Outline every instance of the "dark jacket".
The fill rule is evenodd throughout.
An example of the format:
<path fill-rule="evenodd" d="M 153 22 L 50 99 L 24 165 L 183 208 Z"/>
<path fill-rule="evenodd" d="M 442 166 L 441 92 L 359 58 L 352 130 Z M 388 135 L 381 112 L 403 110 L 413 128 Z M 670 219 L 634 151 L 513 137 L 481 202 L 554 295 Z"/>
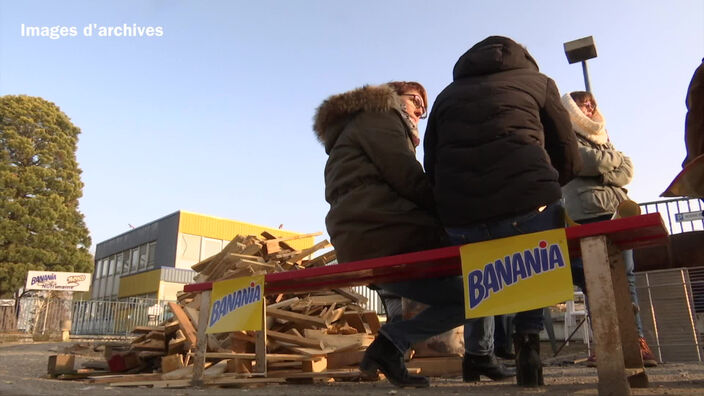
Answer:
<path fill-rule="evenodd" d="M 368 86 L 328 98 L 317 110 L 314 120 L 314 130 L 329 156 L 325 169 L 325 197 L 330 206 L 326 219 L 326 227 L 336 251 L 339 263 L 433 248 L 444 245 L 444 231 L 434 213 L 434 202 L 431 186 L 416 157 L 410 136 L 410 129 L 401 115 L 399 97 L 391 87 L 383 86 Z"/>
<path fill-rule="evenodd" d="M 560 103 L 560 96 L 554 81 L 539 72 L 537 64 L 525 49 L 510 39 L 504 37 L 492 36 L 477 44 L 460 57 L 453 70 L 454 81 L 440 93 L 433 106 L 424 138 L 425 169 L 433 184 L 438 213 L 445 226 L 460 226 L 497 219 L 528 211 L 561 199 L 561 187 L 572 179 L 581 165 L 576 139 L 571 127 L 569 116 Z"/>
<path fill-rule="evenodd" d="M 683 167 L 698 156 L 704 154 L 704 58 L 701 65 L 695 71 L 687 91 L 686 104 L 688 110 L 685 122 L 685 140 L 687 155 L 682 165 Z"/>

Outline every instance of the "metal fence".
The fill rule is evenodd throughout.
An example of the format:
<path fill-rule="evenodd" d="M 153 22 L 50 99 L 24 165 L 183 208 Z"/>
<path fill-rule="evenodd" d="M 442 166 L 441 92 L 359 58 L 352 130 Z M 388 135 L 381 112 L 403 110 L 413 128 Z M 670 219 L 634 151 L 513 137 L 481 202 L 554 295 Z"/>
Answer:
<path fill-rule="evenodd" d="M 678 198 L 680 199 L 673 199 L 640 203 L 639 205 L 643 214 L 659 212 L 663 219 L 666 226 L 671 234 L 676 234 L 686 232 L 704 230 L 704 220 L 702 214 L 704 210 L 704 205 L 700 199 Z"/>
<path fill-rule="evenodd" d="M 155 326 L 167 319 L 172 315 L 168 307 L 168 301 L 148 299 L 131 299 L 126 301 L 78 300 L 38 297 L 23 297 L 18 299 L 14 307 L 16 319 L 15 328 L 6 328 L 1 331 L 26 333 L 38 336 L 50 336 L 54 334 L 59 334 L 63 330 L 69 330 L 74 335 L 103 335 L 126 336 L 137 326 Z"/>

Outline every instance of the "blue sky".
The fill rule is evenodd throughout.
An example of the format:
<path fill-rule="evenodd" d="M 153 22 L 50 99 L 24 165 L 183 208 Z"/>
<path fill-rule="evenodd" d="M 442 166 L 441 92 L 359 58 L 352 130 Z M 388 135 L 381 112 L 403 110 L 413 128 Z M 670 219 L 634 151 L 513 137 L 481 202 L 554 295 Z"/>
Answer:
<path fill-rule="evenodd" d="M 683 128 L 686 90 L 693 72 L 704 56 L 704 1 L 655 2 L 627 1 L 381 1 L 154 1 L 146 0 L 49 2 L 0 0 L 0 94 L 37 95 L 57 104 L 82 131 L 77 154 L 85 189 L 80 205 L 95 244 L 179 209 L 303 232 L 325 231 L 324 218 L 328 208 L 323 196 L 325 153 L 311 129 L 314 110 L 327 96 L 366 84 L 412 79 L 426 85 L 431 101 L 451 80 L 451 70 L 458 57 L 472 45 L 490 35 L 506 35 L 527 46 L 543 72 L 555 80 L 562 93 L 584 89 L 581 66 L 567 64 L 562 43 L 593 35 L 599 56 L 589 62 L 591 83 L 614 145 L 633 159 L 637 176 L 629 187 L 631 198 L 639 202 L 654 201 L 678 172 L 684 156 Z M 82 28 L 93 23 L 99 26 L 163 27 L 162 37 L 83 37 Z M 53 40 L 45 37 L 21 37 L 21 26 L 76 26 L 78 35 Z"/>

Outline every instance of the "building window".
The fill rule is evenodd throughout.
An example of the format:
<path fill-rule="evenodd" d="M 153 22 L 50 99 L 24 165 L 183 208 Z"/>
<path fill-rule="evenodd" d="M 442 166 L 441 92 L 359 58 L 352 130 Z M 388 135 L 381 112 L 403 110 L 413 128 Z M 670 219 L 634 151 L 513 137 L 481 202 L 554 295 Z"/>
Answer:
<path fill-rule="evenodd" d="M 115 274 L 119 274 L 118 275 L 122 272 L 123 260 L 123 254 L 122 252 L 118 252 L 116 256 L 116 261 Z"/>
<path fill-rule="evenodd" d="M 116 261 L 116 257 L 115 255 L 111 255 L 109 259 L 109 266 L 108 275 L 114 275 L 115 271 Z"/>
<path fill-rule="evenodd" d="M 139 246 L 139 270 L 145 269 L 147 264 L 147 246 L 148 245 L 144 244 Z"/>
<path fill-rule="evenodd" d="M 155 241 L 148 243 L 147 252 L 148 250 L 147 259 L 147 268 L 154 268 L 156 259 L 156 243 Z"/>
<path fill-rule="evenodd" d="M 94 279 L 99 279 L 101 276 L 102 260 L 96 260 L 95 268 L 94 273 Z"/>
<path fill-rule="evenodd" d="M 123 258 L 123 267 L 122 272 L 126 274 L 127 273 L 129 272 L 130 268 L 130 262 L 131 262 L 130 258 L 131 258 L 129 250 L 125 250 L 127 251 L 122 252 Z"/>
<path fill-rule="evenodd" d="M 108 259 L 107 258 L 102 260 L 102 266 L 101 277 L 106 277 L 108 273 L 108 269 L 109 265 Z"/>
<path fill-rule="evenodd" d="M 134 273 L 138 270 L 139 258 L 139 248 L 135 248 L 131 249 L 131 268 L 130 272 Z"/>

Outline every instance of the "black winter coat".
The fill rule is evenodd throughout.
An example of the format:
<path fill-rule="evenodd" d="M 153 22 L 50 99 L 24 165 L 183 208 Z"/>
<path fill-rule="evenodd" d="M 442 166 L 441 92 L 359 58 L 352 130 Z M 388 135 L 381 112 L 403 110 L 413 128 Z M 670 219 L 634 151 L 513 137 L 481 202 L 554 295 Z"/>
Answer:
<path fill-rule="evenodd" d="M 537 64 L 525 49 L 510 39 L 504 37 L 492 36 L 477 44 L 460 57 L 453 70 L 454 81 L 440 93 L 433 106 L 424 138 L 424 167 L 434 186 L 434 194 L 439 216 L 445 226 L 463 226 L 478 222 L 489 221 L 528 211 L 558 200 L 561 196 L 560 186 L 570 181 L 581 166 L 577 143 L 568 114 L 561 105 L 559 92 L 554 81 L 539 72 Z"/>

